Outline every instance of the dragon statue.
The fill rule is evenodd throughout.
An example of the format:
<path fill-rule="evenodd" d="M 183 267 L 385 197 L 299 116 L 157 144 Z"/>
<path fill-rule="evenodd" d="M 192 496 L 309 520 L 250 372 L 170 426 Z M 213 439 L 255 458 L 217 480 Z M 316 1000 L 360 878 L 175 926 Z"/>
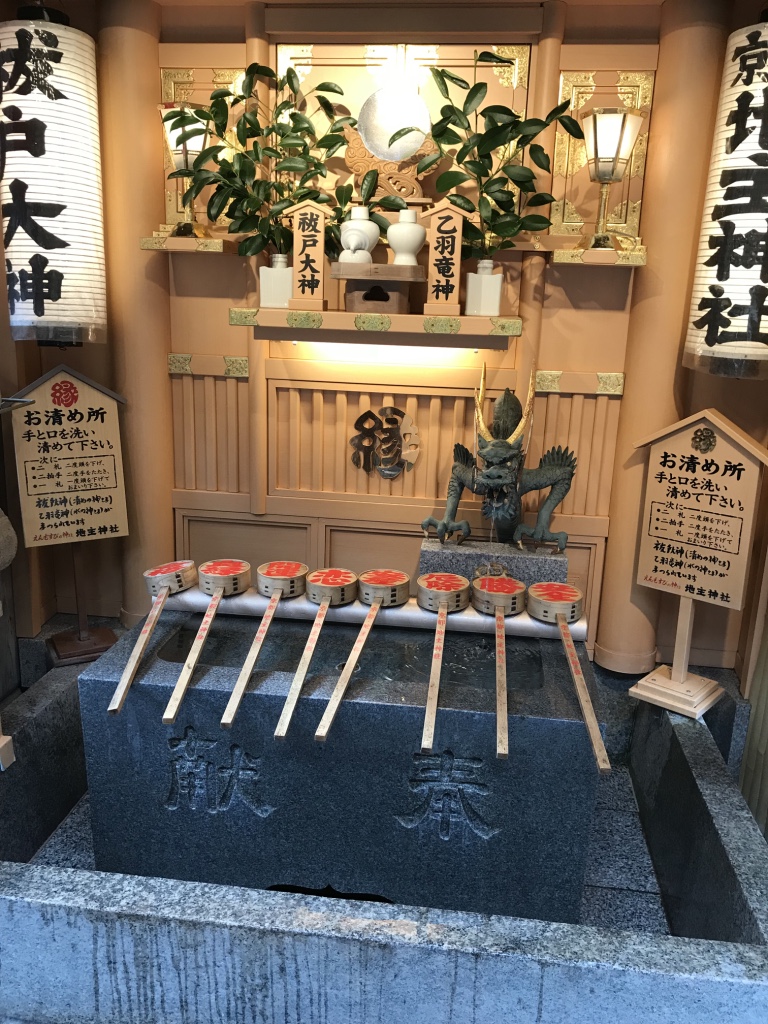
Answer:
<path fill-rule="evenodd" d="M 484 365 L 479 392 L 475 394 L 475 414 L 478 442 L 478 455 L 485 465 L 479 469 L 476 459 L 463 444 L 454 445 L 454 463 L 448 488 L 445 514 L 442 521 L 430 516 L 421 523 L 426 536 L 433 526 L 441 543 L 456 533 L 458 544 L 469 537 L 471 530 L 467 520 L 454 521 L 464 488 L 483 497 L 482 514 L 490 519 L 499 540 L 504 543 L 514 543 L 522 547 L 521 537 L 532 537 L 535 542 L 556 542 L 559 550 L 564 550 L 568 538 L 565 532 L 552 533 L 549 528 L 554 508 L 567 496 L 576 467 L 575 454 L 566 448 L 552 448 L 543 455 L 537 468 L 524 468 L 525 452 L 523 444 L 526 429 L 531 417 L 535 392 L 535 367 L 532 371 L 525 411 L 518 398 L 507 389 L 495 403 L 491 428 L 487 427 L 482 412 L 485 390 L 486 374 Z M 548 487 L 550 491 L 539 510 L 535 527 L 521 522 L 522 495 Z"/>

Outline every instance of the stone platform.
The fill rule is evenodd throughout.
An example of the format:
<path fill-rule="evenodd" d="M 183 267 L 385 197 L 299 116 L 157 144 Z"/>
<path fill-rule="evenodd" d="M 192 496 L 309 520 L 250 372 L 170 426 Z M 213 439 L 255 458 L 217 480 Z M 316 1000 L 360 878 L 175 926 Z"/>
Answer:
<path fill-rule="evenodd" d="M 471 580 L 478 566 L 492 562 L 500 563 L 510 576 L 521 581 L 528 587 L 537 582 L 566 582 L 568 569 L 567 554 L 558 552 L 556 548 L 542 546 L 535 549 L 530 548 L 520 549 L 512 545 L 468 540 L 459 545 L 454 542 L 441 543 L 435 539 L 426 539 L 422 541 L 418 571 L 419 575 L 431 572 L 453 572 L 464 576 Z"/>
<path fill-rule="evenodd" d="M 80 676 L 80 703 L 85 739 L 97 869 L 266 888 L 288 886 L 377 896 L 397 903 L 570 922 L 578 921 L 588 840 L 598 776 L 559 641 L 508 638 L 510 758 L 495 758 L 495 670 L 493 637 L 451 633 L 446 638 L 434 754 L 419 753 L 433 637 L 427 630 L 374 629 L 326 744 L 316 742 L 313 735 L 358 628 L 331 622 L 325 626 L 286 741 L 275 741 L 272 734 L 312 623 L 275 620 L 231 732 L 220 729 L 219 721 L 257 626 L 257 620 L 228 616 L 217 620 L 174 727 L 162 725 L 161 716 L 197 628 L 199 616 L 165 612 L 120 716 L 110 717 L 106 710 L 139 627 Z M 581 654 L 585 675 L 592 677 L 588 660 Z"/>

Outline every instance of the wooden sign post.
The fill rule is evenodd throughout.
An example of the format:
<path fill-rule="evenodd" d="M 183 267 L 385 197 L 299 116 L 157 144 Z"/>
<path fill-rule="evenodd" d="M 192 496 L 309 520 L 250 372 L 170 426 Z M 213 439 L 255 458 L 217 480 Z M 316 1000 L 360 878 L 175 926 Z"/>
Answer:
<path fill-rule="evenodd" d="M 286 211 L 293 217 L 293 296 L 289 301 L 289 308 L 296 310 L 310 310 L 321 311 L 327 309 L 324 288 L 325 254 L 325 223 L 327 212 L 325 207 L 311 200 L 306 200 Z"/>
<path fill-rule="evenodd" d="M 52 636 L 50 642 L 57 665 L 93 660 L 114 644 L 116 637 L 110 629 L 89 629 L 84 601 L 85 569 L 81 542 L 128 535 L 128 529 L 117 404 L 126 400 L 79 373 L 60 364 L 13 397 L 33 399 L 35 405 L 13 409 L 12 420 L 25 547 L 71 544 L 79 628 Z"/>
<path fill-rule="evenodd" d="M 472 217 L 449 202 L 446 197 L 421 215 L 423 219 L 429 220 L 428 297 L 424 307 L 424 314 L 430 316 L 436 315 L 457 316 L 460 312 L 459 300 L 462 232 L 462 219 Z"/>
<path fill-rule="evenodd" d="M 716 410 L 709 409 L 693 415 L 637 443 L 636 448 L 650 446 L 645 498 L 642 518 L 637 583 L 680 596 L 680 605 L 672 666 L 660 666 L 629 690 L 630 695 L 697 719 L 724 693 L 714 680 L 688 672 L 695 600 L 737 610 L 741 610 L 750 558 L 754 518 L 762 466 L 768 463 L 768 452 Z"/>

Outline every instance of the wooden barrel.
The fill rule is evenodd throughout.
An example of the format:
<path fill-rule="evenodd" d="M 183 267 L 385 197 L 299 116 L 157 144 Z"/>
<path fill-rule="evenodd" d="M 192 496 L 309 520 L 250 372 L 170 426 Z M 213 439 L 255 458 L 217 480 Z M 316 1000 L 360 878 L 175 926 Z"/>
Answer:
<path fill-rule="evenodd" d="M 497 608 L 501 608 L 505 616 L 520 614 L 525 609 L 526 586 L 520 581 L 508 576 L 483 576 L 472 580 L 471 599 L 475 609 L 487 615 L 494 615 Z"/>
<path fill-rule="evenodd" d="M 556 624 L 556 617 L 559 613 L 564 615 L 568 624 L 578 621 L 583 613 L 583 594 L 579 589 L 569 584 L 553 582 L 534 583 L 528 590 L 527 605 L 529 614 L 534 618 L 540 621 Z"/>
<path fill-rule="evenodd" d="M 150 595 L 156 597 L 164 587 L 168 587 L 171 593 L 177 593 L 190 588 L 197 582 L 198 576 L 194 561 L 188 560 L 181 560 L 163 564 L 148 570 L 143 573 L 144 580 Z"/>
<path fill-rule="evenodd" d="M 358 592 L 357 575 L 348 570 L 337 568 L 322 568 L 309 573 L 306 579 L 307 595 L 310 600 L 317 604 L 321 604 L 328 599 L 332 607 L 350 603 L 356 599 Z"/>
<path fill-rule="evenodd" d="M 305 593 L 308 568 L 306 564 L 296 561 L 273 561 L 257 566 L 257 588 L 259 593 L 264 596 L 270 597 L 276 589 L 281 589 L 283 597 L 294 597 Z"/>
<path fill-rule="evenodd" d="M 198 572 L 200 590 L 207 594 L 212 595 L 217 588 L 223 588 L 224 596 L 239 594 L 247 590 L 251 584 L 251 565 L 245 561 L 234 559 L 220 559 L 206 562 L 200 565 Z"/>
<path fill-rule="evenodd" d="M 463 576 L 451 573 L 438 572 L 424 574 L 417 579 L 417 602 L 420 607 L 426 610 L 437 612 L 441 604 L 447 604 L 449 612 L 462 610 L 468 606 L 470 599 L 470 581 Z"/>
<path fill-rule="evenodd" d="M 367 571 L 361 574 L 358 581 L 359 593 L 359 599 L 364 603 L 370 605 L 377 602 L 383 607 L 390 607 L 404 604 L 409 599 L 410 576 L 402 571 L 386 569 L 376 569 Z"/>

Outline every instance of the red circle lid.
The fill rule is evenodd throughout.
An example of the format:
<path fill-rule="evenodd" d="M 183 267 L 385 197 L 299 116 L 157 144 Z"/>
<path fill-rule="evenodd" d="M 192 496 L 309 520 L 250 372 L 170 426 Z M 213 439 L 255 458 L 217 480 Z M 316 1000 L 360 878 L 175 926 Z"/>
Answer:
<path fill-rule="evenodd" d="M 418 583 L 422 586 L 429 590 L 445 592 L 458 591 L 465 589 L 469 586 L 469 581 L 464 577 L 456 574 L 448 573 L 428 573 L 419 578 Z"/>
<path fill-rule="evenodd" d="M 180 572 L 187 568 L 193 567 L 194 563 L 189 560 L 185 560 L 166 563 L 143 572 L 145 577 L 151 577 Z"/>
<path fill-rule="evenodd" d="M 394 586 L 409 583 L 410 577 L 405 573 L 397 570 L 380 569 L 376 570 L 370 570 L 361 574 L 359 578 L 362 583 L 373 585 L 388 586 Z"/>
<path fill-rule="evenodd" d="M 529 589 L 529 595 L 541 600 L 556 601 L 568 601 L 573 602 L 581 600 L 583 596 L 580 590 L 568 584 L 553 582 L 543 582 L 533 584 Z"/>
<path fill-rule="evenodd" d="M 525 586 L 522 582 L 511 577 L 499 576 L 485 576 L 479 578 L 474 581 L 478 589 L 491 593 L 512 594 L 516 594 L 525 591 Z"/>
<path fill-rule="evenodd" d="M 349 570 L 337 568 L 324 568 L 313 571 L 308 575 L 307 580 L 309 583 L 333 586 L 342 586 L 356 581 L 356 575 Z"/>
<path fill-rule="evenodd" d="M 259 567 L 258 572 L 264 576 L 271 577 L 292 578 L 301 575 L 305 568 L 304 563 L 293 561 L 273 561 Z"/>
<path fill-rule="evenodd" d="M 218 576 L 232 576 L 243 573 L 248 571 L 250 567 L 248 563 L 240 560 L 230 559 L 208 561 L 199 567 L 199 574 Z"/>

